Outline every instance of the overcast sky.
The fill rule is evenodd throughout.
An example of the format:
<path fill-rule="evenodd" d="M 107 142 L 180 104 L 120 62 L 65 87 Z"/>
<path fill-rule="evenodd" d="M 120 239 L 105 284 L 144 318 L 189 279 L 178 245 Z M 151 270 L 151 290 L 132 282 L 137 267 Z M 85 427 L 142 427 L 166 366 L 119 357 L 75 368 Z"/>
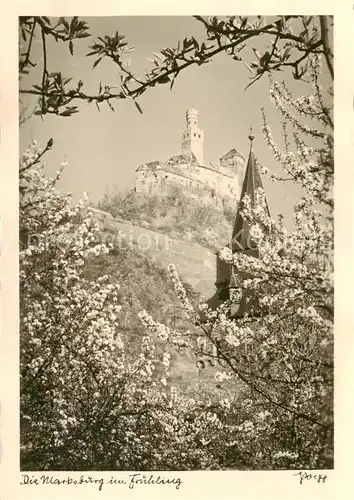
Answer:
<path fill-rule="evenodd" d="M 180 152 L 181 133 L 185 124 L 185 110 L 192 105 L 200 110 L 200 126 L 204 131 L 204 161 L 214 161 L 234 146 L 247 158 L 249 149 L 249 128 L 252 123 L 255 137 L 254 150 L 260 161 L 274 171 L 279 171 L 263 139 L 261 131 L 261 108 L 264 107 L 276 139 L 281 142 L 281 117 L 269 101 L 267 79 L 260 80 L 245 91 L 250 75 L 243 63 L 236 62 L 225 55 L 220 55 L 207 65 L 189 68 L 179 75 L 172 90 L 166 85 L 148 90 L 139 100 L 144 114 L 139 113 L 132 102 L 118 101 L 114 104 L 115 112 L 103 105 L 99 114 L 95 105 L 80 104 L 80 112 L 70 118 L 46 116 L 43 120 L 35 115 L 20 128 L 20 145 L 21 151 L 34 139 L 44 145 L 51 136 L 54 140 L 54 147 L 46 158 L 46 167 L 49 174 L 58 169 L 60 162 L 65 159 L 69 162 L 60 186 L 63 192 L 71 191 L 77 197 L 84 191 L 89 193 L 93 201 L 97 201 L 105 192 L 114 189 L 127 190 L 133 187 L 135 169 L 141 162 L 165 159 Z M 191 17 L 99 17 L 86 19 L 94 36 L 113 35 L 117 30 L 126 36 L 128 43 L 137 47 L 132 56 L 132 68 L 139 74 L 151 64 L 145 59 L 165 47 L 173 47 L 186 36 L 193 36 L 202 40 L 204 32 L 202 25 Z M 61 70 L 66 77 L 73 77 L 73 81 L 83 80 L 87 92 L 97 92 L 100 81 L 110 84 L 118 83 L 117 72 L 113 64 L 102 61 L 93 71 L 92 66 L 94 59 L 85 55 L 92 40 L 88 38 L 76 41 L 74 57 L 69 54 L 67 45 L 51 43 L 48 48 L 49 72 Z M 275 214 L 281 212 L 289 223 L 292 206 L 301 193 L 298 187 L 290 184 L 276 184 L 263 178 L 271 211 Z M 41 71 L 41 43 L 35 41 L 33 59 L 38 61 L 37 72 Z M 24 87 L 32 83 L 39 74 L 35 71 L 20 83 Z M 292 89 L 297 89 L 290 74 L 282 73 L 281 77 L 288 81 Z M 33 97 L 20 97 L 30 108 L 34 103 Z"/>

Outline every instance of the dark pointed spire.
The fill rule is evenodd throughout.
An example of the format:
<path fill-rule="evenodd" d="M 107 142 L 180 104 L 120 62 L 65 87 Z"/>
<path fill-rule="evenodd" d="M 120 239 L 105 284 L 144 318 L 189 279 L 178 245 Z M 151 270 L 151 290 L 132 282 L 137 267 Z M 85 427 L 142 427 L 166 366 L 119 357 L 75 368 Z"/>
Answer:
<path fill-rule="evenodd" d="M 250 229 L 248 223 L 242 218 L 241 211 L 243 204 L 243 199 L 247 194 L 251 200 L 251 205 L 254 205 L 256 196 L 256 190 L 259 188 L 263 188 L 261 177 L 256 166 L 253 148 L 254 137 L 251 125 L 249 134 L 250 146 L 250 151 L 242 188 L 241 193 L 240 200 L 235 220 L 232 236 L 232 251 L 252 250 L 256 249 L 255 244 L 252 243 L 250 236 Z M 267 210 L 269 214 L 268 203 L 267 205 Z"/>
<path fill-rule="evenodd" d="M 252 124 L 250 127 L 250 133 L 248 137 L 250 141 L 250 151 L 252 151 L 253 142 L 254 138 Z"/>

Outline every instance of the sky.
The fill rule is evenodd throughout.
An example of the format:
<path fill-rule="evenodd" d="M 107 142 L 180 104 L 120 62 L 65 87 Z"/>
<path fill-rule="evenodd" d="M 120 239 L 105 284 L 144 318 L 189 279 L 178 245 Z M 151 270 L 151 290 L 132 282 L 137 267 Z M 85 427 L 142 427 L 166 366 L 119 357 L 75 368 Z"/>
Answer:
<path fill-rule="evenodd" d="M 185 124 L 185 110 L 193 104 L 199 111 L 199 125 L 204 131 L 204 162 L 215 161 L 230 149 L 235 147 L 247 158 L 249 150 L 249 126 L 253 125 L 254 150 L 259 160 L 271 170 L 278 173 L 279 169 L 264 141 L 261 130 L 261 109 L 264 108 L 276 142 L 282 143 L 281 117 L 269 100 L 268 94 L 269 84 L 266 77 L 245 90 L 250 78 L 249 71 L 242 62 L 236 62 L 224 53 L 209 63 L 201 66 L 188 68 L 179 75 L 171 91 L 168 84 L 148 90 L 139 100 L 144 114 L 139 113 L 133 102 L 122 100 L 116 101 L 114 113 L 106 106 L 102 106 L 100 113 L 94 104 L 80 103 L 80 112 L 69 118 L 50 115 L 45 117 L 33 116 L 20 127 L 20 154 L 34 139 L 43 146 L 51 136 L 54 140 L 54 146 L 46 156 L 46 170 L 50 175 L 57 171 L 63 159 L 69 162 L 60 185 L 61 192 L 72 192 L 76 200 L 82 192 L 87 192 L 93 202 L 97 202 L 105 193 L 117 190 L 125 191 L 133 187 L 135 170 L 143 161 L 164 160 L 180 152 L 181 134 Z M 200 40 L 204 39 L 204 27 L 192 17 L 140 17 L 139 16 L 82 18 L 90 25 L 90 31 L 94 38 L 106 34 L 113 35 L 117 30 L 126 36 L 128 44 L 136 47 L 131 56 L 131 67 L 140 76 L 150 65 L 146 58 L 166 47 L 176 47 L 177 41 L 191 35 Z M 72 83 L 83 80 L 86 92 L 97 92 L 100 82 L 114 85 L 118 83 L 117 71 L 112 63 L 103 61 L 93 70 L 93 58 L 85 56 L 93 39 L 87 38 L 74 43 L 74 56 L 70 55 L 67 45 L 53 42 L 48 47 L 48 72 L 61 70 L 64 76 L 73 78 Z M 301 194 L 299 187 L 291 183 L 275 183 L 262 176 L 272 214 L 282 213 L 287 224 L 291 224 L 292 207 Z M 20 86 L 25 89 L 37 81 L 42 69 L 41 42 L 35 40 L 32 59 L 38 62 L 36 69 L 21 81 Z M 30 109 L 36 104 L 34 97 L 21 94 L 22 104 Z M 284 72 L 281 76 L 297 94 L 296 84 L 289 73 Z M 262 48 L 268 43 L 260 39 L 256 46 Z M 300 96 L 303 89 L 299 82 L 299 86 Z M 252 56 L 251 47 L 248 53 Z"/>

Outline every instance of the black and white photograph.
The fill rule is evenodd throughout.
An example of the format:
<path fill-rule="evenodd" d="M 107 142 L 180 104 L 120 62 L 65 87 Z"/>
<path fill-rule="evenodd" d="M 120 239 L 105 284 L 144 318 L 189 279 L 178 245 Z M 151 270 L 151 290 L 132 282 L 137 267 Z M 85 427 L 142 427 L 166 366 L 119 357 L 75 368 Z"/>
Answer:
<path fill-rule="evenodd" d="M 334 465 L 334 61 L 333 33 L 335 21 L 331 15 L 295 15 L 151 16 L 50 17 L 18 16 L 19 142 L 19 331 L 20 377 L 20 471 L 33 471 L 129 471 L 132 488 L 150 482 L 180 487 L 177 471 L 307 471 L 305 476 L 323 484 Z"/>

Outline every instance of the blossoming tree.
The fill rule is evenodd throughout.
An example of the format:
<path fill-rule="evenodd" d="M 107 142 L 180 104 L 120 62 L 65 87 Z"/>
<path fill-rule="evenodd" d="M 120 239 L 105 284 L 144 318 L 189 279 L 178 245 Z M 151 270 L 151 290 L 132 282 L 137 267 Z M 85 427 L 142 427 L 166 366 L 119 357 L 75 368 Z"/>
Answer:
<path fill-rule="evenodd" d="M 139 81 L 123 60 L 129 49 L 121 35 L 105 36 L 91 47 L 96 66 L 102 58 L 110 58 L 120 71 L 122 84 L 118 94 L 103 84 L 96 95 L 85 94 L 82 81 L 72 88 L 60 72 L 49 73 L 48 38 L 67 43 L 72 55 L 77 39 L 88 37 L 88 26 L 77 18 L 56 20 L 33 17 L 21 18 L 20 27 L 26 48 L 20 57 L 20 73 L 31 70 L 31 45 L 37 29 L 41 35 L 44 56 L 41 82 L 30 89 L 21 88 L 21 93 L 39 96 L 38 114 L 51 113 L 67 117 L 79 110 L 73 103 L 82 100 L 98 104 L 128 98 L 135 100 L 150 87 L 172 82 L 189 65 L 205 63 L 223 51 L 238 62 L 246 45 L 264 35 L 270 39 L 270 48 L 262 54 L 255 50 L 256 60 L 249 65 L 253 82 L 265 74 L 290 67 L 295 79 L 310 78 L 310 94 L 296 99 L 284 84 L 271 82 L 270 97 L 288 125 L 295 130 L 292 141 L 286 131 L 284 153 L 275 143 L 264 115 L 264 138 L 287 176 L 273 179 L 284 183 L 289 178 L 303 186 L 305 194 L 294 208 L 295 231 L 287 231 L 281 219 L 273 220 L 265 209 L 264 192 L 258 191 L 256 204 L 245 198 L 242 215 L 250 223 L 252 240 L 257 244 L 258 258 L 225 250 L 220 255 L 237 271 L 249 277 L 239 283 L 240 292 L 257 299 L 258 307 L 237 320 L 230 319 L 227 301 L 216 312 L 201 306 L 205 320 L 202 324 L 200 310 L 191 304 L 174 268 L 170 266 L 172 280 L 192 327 L 183 334 L 155 321 L 144 310 L 139 317 L 151 334 L 142 337 L 141 352 L 135 359 L 128 358 L 120 335 L 118 286 L 106 283 L 104 277 L 92 283 L 83 273 L 86 261 L 109 250 L 99 239 L 96 225 L 82 203 L 71 209 L 69 198 L 56 192 L 55 179 L 46 179 L 40 161 L 52 142 L 43 150 L 34 145 L 23 157 L 20 164 L 21 308 L 21 431 L 23 467 L 32 469 L 51 468 L 94 469 L 195 468 L 282 468 L 329 467 L 332 463 L 333 284 L 332 279 L 333 223 L 333 120 L 320 81 L 320 61 L 324 59 L 329 75 L 333 78 L 333 58 L 328 39 L 328 19 L 322 16 L 279 16 L 269 23 L 260 17 L 252 21 L 245 17 L 197 18 L 206 28 L 206 41 L 199 43 L 193 38 L 184 40 L 177 49 L 164 49 L 152 59 L 153 69 Z M 230 397 L 216 402 L 183 400 L 168 385 L 170 360 L 168 350 L 170 341 L 174 347 L 193 350 L 200 367 L 211 366 L 218 383 L 230 386 Z M 154 342 L 162 343 L 164 354 L 158 359 Z"/>
<path fill-rule="evenodd" d="M 62 174 L 64 164 L 54 179 L 48 179 L 43 171 L 42 157 L 53 146 L 50 140 L 43 150 L 34 144 L 23 154 L 20 164 L 20 283 L 21 313 L 20 317 L 21 371 L 21 465 L 23 469 L 80 470 L 112 469 L 135 470 L 218 467 L 215 457 L 197 443 L 204 432 L 214 434 L 218 424 L 206 408 L 195 407 L 194 403 L 187 400 L 182 401 L 168 385 L 170 356 L 158 337 L 143 335 L 135 356 L 129 356 L 124 346 L 120 323 L 119 284 L 108 283 L 106 275 L 92 281 L 85 276 L 85 266 L 89 260 L 108 252 L 109 248 L 101 242 L 97 224 L 87 208 L 84 196 L 77 207 L 70 207 L 70 196 L 63 196 L 56 190 L 56 182 Z"/>
<path fill-rule="evenodd" d="M 237 379 L 243 392 L 241 407 L 249 408 L 242 425 L 249 429 L 244 437 L 235 440 L 246 454 L 251 446 L 259 466 L 280 467 L 328 467 L 332 465 L 333 315 L 333 125 L 330 106 L 325 106 L 325 95 L 320 83 L 320 58 L 315 54 L 308 59 L 312 94 L 295 98 L 284 84 L 271 80 L 269 97 L 285 120 L 285 148 L 284 153 L 275 143 L 265 116 L 263 130 L 265 140 L 284 172 L 284 176 L 271 174 L 258 162 L 258 168 L 278 182 L 294 181 L 302 186 L 304 194 L 294 208 L 295 231 L 287 231 L 281 216 L 274 221 L 267 210 L 264 192 L 259 188 L 254 203 L 248 196 L 243 199 L 242 215 L 250 227 L 250 236 L 257 249 L 257 256 L 239 252 L 233 253 L 226 247 L 219 255 L 246 279 L 240 279 L 239 293 L 247 295 L 248 307 L 244 316 L 237 319 L 230 318 L 229 310 L 231 303 L 226 301 L 217 311 L 208 310 L 206 305 L 201 305 L 204 320 L 200 321 L 200 313 L 189 301 L 174 267 L 170 267 L 171 277 L 186 312 L 194 324 L 199 326 L 182 337 L 179 333 L 164 330 L 173 342 L 188 346 L 193 349 L 202 367 L 218 364 L 220 368 L 219 381 Z M 151 329 L 154 321 L 142 314 L 142 321 Z M 227 421 L 231 412 L 240 412 L 231 407 L 224 416 Z M 293 128 L 293 141 L 289 138 L 288 128 Z M 239 424 L 234 431 L 239 433 Z"/>

